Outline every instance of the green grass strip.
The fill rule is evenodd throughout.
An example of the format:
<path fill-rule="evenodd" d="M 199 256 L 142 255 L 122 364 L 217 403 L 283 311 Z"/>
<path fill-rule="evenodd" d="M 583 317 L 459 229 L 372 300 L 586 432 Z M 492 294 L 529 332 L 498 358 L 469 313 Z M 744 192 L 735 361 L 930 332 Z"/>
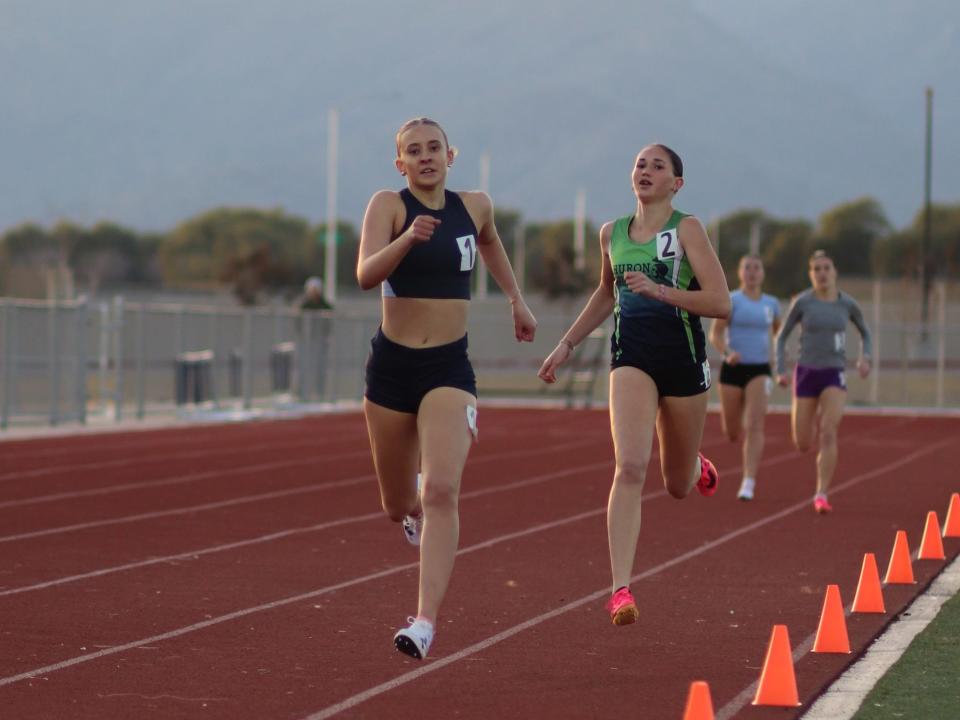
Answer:
<path fill-rule="evenodd" d="M 869 693 L 853 720 L 935 719 L 960 718 L 960 595 L 956 595 L 942 606 L 937 616 L 913 641 L 903 655 Z"/>

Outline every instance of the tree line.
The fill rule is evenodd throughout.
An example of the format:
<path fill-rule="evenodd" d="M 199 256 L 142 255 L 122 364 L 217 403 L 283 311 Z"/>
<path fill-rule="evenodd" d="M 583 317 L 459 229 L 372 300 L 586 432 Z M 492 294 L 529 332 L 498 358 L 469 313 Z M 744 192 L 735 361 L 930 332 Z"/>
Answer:
<path fill-rule="evenodd" d="M 241 304 L 255 304 L 270 295 L 296 293 L 309 275 L 324 276 L 326 229 L 279 209 L 216 208 L 184 221 L 166 233 L 143 233 L 106 221 L 88 228 L 63 220 L 49 229 L 30 222 L 10 229 L 0 236 L 0 295 L 23 293 L 15 278 L 53 269 L 69 272 L 77 291 L 96 294 L 98 290 L 136 285 L 177 290 L 212 290 L 230 287 Z M 894 229 L 876 199 L 863 198 L 828 209 L 813 223 L 803 219 L 780 219 L 758 209 L 738 210 L 716 220 L 707 227 L 731 286 L 735 288 L 738 259 L 753 250 L 763 258 L 766 269 L 766 291 L 785 298 L 807 286 L 807 257 L 818 247 L 830 253 L 842 275 L 897 278 L 916 276 L 922 261 L 920 254 L 924 215 L 921 210 L 906 228 Z M 596 225 L 586 222 L 583 267 L 578 269 L 574 245 L 575 221 L 526 222 L 518 210 L 498 209 L 496 223 L 509 255 L 516 260 L 522 246 L 525 287 L 549 297 L 581 294 L 596 285 L 600 264 Z M 960 203 L 932 205 L 931 239 L 927 260 L 929 271 L 944 279 L 960 278 Z M 338 291 L 355 289 L 354 272 L 360 236 L 353 224 L 340 222 L 337 229 Z"/>

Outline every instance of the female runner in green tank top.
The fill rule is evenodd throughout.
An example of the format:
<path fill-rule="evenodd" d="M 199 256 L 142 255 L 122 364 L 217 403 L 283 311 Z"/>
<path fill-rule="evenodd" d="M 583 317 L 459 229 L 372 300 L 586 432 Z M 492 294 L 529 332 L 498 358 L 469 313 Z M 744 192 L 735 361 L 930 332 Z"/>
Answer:
<path fill-rule="evenodd" d="M 700 316 L 726 317 L 730 310 L 730 298 L 722 268 L 699 220 L 673 209 L 672 199 L 684 184 L 681 158 L 664 145 L 648 145 L 637 156 L 632 173 L 632 186 L 638 202 L 634 214 L 604 224 L 600 232 L 602 267 L 599 286 L 538 372 L 546 383 L 556 382 L 556 372 L 569 358 L 574 348 L 613 313 L 616 323 L 611 341 L 610 410 L 616 465 L 608 506 L 607 520 L 612 572 L 612 596 L 607 606 L 615 625 L 633 624 L 640 614 L 629 587 L 641 524 L 641 495 L 651 455 L 654 427 L 659 441 L 661 470 L 666 490 L 675 498 L 684 498 L 696 484 L 702 495 L 714 494 L 719 476 L 713 465 L 699 451 L 705 420 L 710 377 Z"/>

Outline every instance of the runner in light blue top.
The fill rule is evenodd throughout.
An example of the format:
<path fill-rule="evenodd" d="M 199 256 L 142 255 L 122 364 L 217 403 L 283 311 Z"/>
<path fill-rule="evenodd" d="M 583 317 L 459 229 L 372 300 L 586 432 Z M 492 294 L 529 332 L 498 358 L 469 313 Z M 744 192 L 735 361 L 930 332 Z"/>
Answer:
<path fill-rule="evenodd" d="M 772 386 L 770 359 L 771 336 L 778 330 L 780 322 L 780 309 L 778 300 L 770 295 L 762 293 L 764 270 L 762 261 L 757 255 L 747 255 L 741 258 L 738 268 L 740 288 L 731 294 L 732 310 L 729 318 L 716 320 L 711 327 L 710 342 L 725 357 L 720 372 L 719 386 L 722 411 L 721 416 L 723 431 L 731 442 L 738 441 L 743 431 L 742 455 L 743 477 L 737 496 L 741 500 L 748 501 L 753 499 L 758 468 L 764 445 L 764 425 L 768 399 Z"/>
<path fill-rule="evenodd" d="M 750 295 L 742 288 L 731 293 L 732 310 L 727 328 L 728 336 L 728 348 L 739 355 L 739 364 L 768 364 L 770 360 L 770 331 L 772 326 L 779 323 L 780 309 L 779 301 L 770 294 L 762 294 L 757 298 Z M 758 267 L 762 278 L 763 266 L 759 258 L 743 258 Z"/>

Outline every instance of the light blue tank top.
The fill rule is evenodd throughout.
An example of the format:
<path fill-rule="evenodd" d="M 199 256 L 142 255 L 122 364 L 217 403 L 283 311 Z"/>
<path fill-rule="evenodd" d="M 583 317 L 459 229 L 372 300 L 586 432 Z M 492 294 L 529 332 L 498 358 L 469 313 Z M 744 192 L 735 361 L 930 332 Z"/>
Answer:
<path fill-rule="evenodd" d="M 780 315 L 779 301 L 771 295 L 762 294 L 759 300 L 753 300 L 739 289 L 731 293 L 732 307 L 728 325 L 728 348 L 740 353 L 740 362 L 747 364 L 760 364 L 770 362 L 770 330 L 773 323 Z"/>

